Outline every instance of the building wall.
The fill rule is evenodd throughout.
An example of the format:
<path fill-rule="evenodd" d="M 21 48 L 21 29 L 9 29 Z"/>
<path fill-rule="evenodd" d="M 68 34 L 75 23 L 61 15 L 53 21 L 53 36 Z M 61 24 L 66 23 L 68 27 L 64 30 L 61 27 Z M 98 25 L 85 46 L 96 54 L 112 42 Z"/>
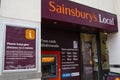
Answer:
<path fill-rule="evenodd" d="M 40 26 L 41 18 L 41 0 L 1 0 L 0 11 L 0 25 L 2 24 L 1 22 L 3 21 L 12 23 L 13 22 L 18 23 L 22 23 L 30 25 Z M 81 4 L 82 4 L 93 7 L 99 9 L 109 12 L 117 14 L 118 18 L 118 23 L 120 20 L 120 5 L 117 3 L 120 3 L 120 1 L 118 0 L 91 0 L 93 1 L 87 0 L 70 0 Z M 120 64 L 119 59 L 120 54 L 119 52 L 120 44 L 119 40 L 120 42 L 120 32 L 116 32 L 118 33 L 112 33 L 108 35 L 108 45 L 110 60 L 110 64 Z M 3 35 L 1 35 L 0 40 L 0 54 L 2 54 L 2 40 L 1 42 Z M 0 28 L 0 34 L 3 34 L 2 27 L 1 25 Z M 118 73 L 118 70 L 111 68 L 111 71 L 116 70 Z M 30 79 L 33 80 L 40 80 L 40 78 L 36 79 Z M 1 55 L 0 58 L 0 62 L 2 58 L 2 57 Z M 119 22 L 118 25 L 120 25 Z M 0 63 L 1 65 L 1 61 Z M 2 20 L 3 19 L 5 20 Z"/>
<path fill-rule="evenodd" d="M 40 6 L 41 8 L 40 3 L 41 0 L 1 0 L 1 7 L 2 13 L 1 11 L 2 15 L 2 16 L 11 18 L 22 19 L 30 21 L 40 22 L 41 18 L 40 20 L 40 10 L 41 12 L 40 8 L 41 10 Z"/>
<path fill-rule="evenodd" d="M 69 0 L 71 1 L 82 4 L 92 7 L 97 8 L 97 4 L 95 3 L 98 3 L 98 0 L 91 0 L 93 1 L 87 0 Z"/>
<path fill-rule="evenodd" d="M 93 1 L 89 0 L 69 0 L 72 1 L 82 4 L 95 8 L 105 11 L 113 13 L 115 13 L 115 9 L 114 5 L 116 1 L 117 0 L 91 0 Z M 109 4 L 108 5 L 108 3 L 109 3 Z"/>
<path fill-rule="evenodd" d="M 5 23 L 13 24 L 14 23 L 14 24 L 21 24 L 25 26 L 35 26 L 35 27 L 39 27 L 40 28 L 40 23 L 41 23 L 41 0 L 1 0 L 1 4 L 0 4 L 0 34 L 1 34 L 1 37 L 0 37 L 0 65 L 2 65 L 2 54 L 3 54 L 3 37 L 4 37 L 4 29 L 2 25 L 4 21 Z M 3 71 L 1 69 L 2 66 L 0 66 L 0 80 L 17 80 L 20 79 L 21 80 L 21 79 L 23 80 L 22 78 L 25 78 L 25 80 L 26 80 L 26 78 L 30 78 L 31 77 L 31 78 L 34 78 L 35 76 L 37 77 L 35 79 L 27 79 L 27 80 L 42 80 L 39 77 L 42 74 L 39 74 L 41 71 L 40 71 L 41 69 L 39 67 L 38 74 L 33 74 L 32 72 L 31 74 L 23 73 L 23 74 L 13 73 L 13 74 L 6 74 L 6 75 L 3 75 L 1 76 L 1 72 Z M 41 59 L 39 55 L 39 59 Z M 33 74 L 32 76 L 31 74 Z M 40 67 L 40 64 L 39 64 Z"/>
<path fill-rule="evenodd" d="M 120 65 L 120 60 L 119 62 L 120 56 L 120 4 L 119 6 L 120 1 L 118 0 L 116 0 L 115 3 L 116 4 L 115 7 L 115 13 L 117 14 L 118 22 L 118 29 L 119 31 L 115 33 L 112 33 L 108 35 L 108 47 L 109 51 L 110 63 L 112 65 Z M 111 68 L 113 67 L 110 68 L 112 72 L 115 72 L 120 73 L 120 68 Z"/>

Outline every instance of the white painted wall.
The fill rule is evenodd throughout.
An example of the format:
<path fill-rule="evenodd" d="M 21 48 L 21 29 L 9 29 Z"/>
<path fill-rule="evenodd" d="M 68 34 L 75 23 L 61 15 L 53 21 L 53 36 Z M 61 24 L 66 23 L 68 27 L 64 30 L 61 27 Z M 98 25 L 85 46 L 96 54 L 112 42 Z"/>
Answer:
<path fill-rule="evenodd" d="M 115 13 L 117 14 L 118 20 L 118 26 L 119 30 L 118 28 L 119 31 L 115 33 L 109 34 L 108 37 L 108 47 L 109 51 L 110 63 L 112 65 L 117 64 L 115 65 L 120 65 L 120 4 L 119 6 L 120 0 L 116 0 L 115 3 Z M 112 68 L 112 67 L 109 69 L 113 72 L 115 72 L 120 73 L 120 68 Z"/>
<path fill-rule="evenodd" d="M 12 18 L 20 19 L 32 21 L 40 22 L 41 18 L 40 20 L 41 15 L 40 10 L 41 12 L 41 5 L 40 7 L 41 1 L 42 0 L 1 0 L 1 4 L 2 2 L 1 7 L 1 16 Z"/>
<path fill-rule="evenodd" d="M 95 8 L 105 11 L 113 13 L 115 13 L 115 9 L 114 5 L 116 1 L 117 0 L 91 0 L 93 1 L 89 0 L 69 0 L 75 2 L 89 6 Z"/>
<path fill-rule="evenodd" d="M 0 16 L 1 14 L 1 4 L 0 6 Z"/>
<path fill-rule="evenodd" d="M 2 25 L 3 24 L 2 22 L 12 23 L 26 25 L 30 25 L 38 27 L 40 27 L 41 19 L 41 0 L 1 0 L 0 9 L 0 35 L 1 33 L 0 42 L 0 65 L 2 64 L 2 58 L 3 44 L 2 46 L 3 42 L 2 44 L 3 36 L 4 36 L 3 33 L 4 33 L 3 29 L 4 29 Z M 17 74 L 10 74 L 6 76 L 4 76 L 3 75 L 1 79 L 1 75 L 0 76 L 0 80 L 18 80 L 18 77 L 21 80 L 23 76 L 23 78 L 25 78 L 35 76 L 35 75 L 34 73 L 33 75 L 24 73 L 25 74 L 19 74 L 15 73 Z M 39 67 L 38 74 L 36 76 L 40 76 L 39 72 L 40 72 L 41 69 Z M 27 79 L 30 80 L 42 80 L 39 78 L 35 79 Z M 2 71 L 0 70 L 0 75 L 1 73 Z M 1 69 L 2 66 L 0 66 L 0 69 Z M 41 59 L 40 56 L 39 59 Z M 39 66 L 41 66 L 40 63 Z M 4 79 L 3 79 L 4 77 L 6 78 Z"/>
<path fill-rule="evenodd" d="M 92 7 L 97 8 L 97 4 L 99 0 L 91 0 L 93 1 L 89 0 L 69 0 L 75 2 L 86 5 Z"/>
<path fill-rule="evenodd" d="M 112 13 L 115 13 L 115 4 L 116 0 L 98 0 L 97 6 L 98 4 L 98 9 Z"/>
<path fill-rule="evenodd" d="M 116 3 L 115 8 L 116 15 L 117 13 L 119 17 L 120 15 L 120 4 L 119 6 L 120 0 L 116 0 L 115 5 Z"/>

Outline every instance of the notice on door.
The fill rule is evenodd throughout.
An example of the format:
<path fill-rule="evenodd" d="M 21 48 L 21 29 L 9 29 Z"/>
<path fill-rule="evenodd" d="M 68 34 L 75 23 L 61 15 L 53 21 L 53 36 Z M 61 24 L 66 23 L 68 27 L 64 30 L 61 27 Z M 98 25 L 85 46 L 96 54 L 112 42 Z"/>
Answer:
<path fill-rule="evenodd" d="M 4 71 L 13 70 L 17 70 L 15 71 L 22 69 L 27 69 L 27 70 L 31 69 L 35 69 L 36 67 L 36 29 L 30 28 L 20 27 L 10 26 L 6 26 L 6 30 L 5 45 L 4 63 Z"/>
<path fill-rule="evenodd" d="M 71 49 L 62 48 L 61 51 L 61 61 L 62 65 L 61 63 L 62 73 L 62 80 L 73 80 L 74 79 L 79 80 L 80 78 L 80 63 L 79 60 L 80 62 L 79 57 L 79 49 L 75 48 L 77 49 L 73 48 L 75 49 L 71 48 Z"/>

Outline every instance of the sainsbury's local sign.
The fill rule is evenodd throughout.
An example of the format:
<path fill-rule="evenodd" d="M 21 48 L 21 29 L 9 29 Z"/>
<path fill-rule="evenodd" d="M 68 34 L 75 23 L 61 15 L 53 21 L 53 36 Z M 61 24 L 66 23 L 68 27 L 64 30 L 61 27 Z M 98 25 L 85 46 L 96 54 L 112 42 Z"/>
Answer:
<path fill-rule="evenodd" d="M 78 24 L 94 27 L 107 30 L 112 31 L 116 31 L 118 30 L 117 25 L 117 18 L 115 14 L 112 14 L 104 11 L 98 10 L 94 8 L 89 7 L 84 5 L 78 4 L 70 1 L 62 0 L 43 0 L 42 3 L 42 17 L 45 18 L 57 20 L 67 22 Z"/>

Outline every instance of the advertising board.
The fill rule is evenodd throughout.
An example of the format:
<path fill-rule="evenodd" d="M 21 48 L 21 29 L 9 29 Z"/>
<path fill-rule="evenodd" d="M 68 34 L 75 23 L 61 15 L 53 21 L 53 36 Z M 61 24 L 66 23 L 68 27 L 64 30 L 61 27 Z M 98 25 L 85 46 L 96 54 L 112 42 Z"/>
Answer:
<path fill-rule="evenodd" d="M 38 38 L 37 34 L 38 30 L 36 27 L 32 27 L 13 25 L 7 25 L 6 23 L 5 27 L 5 31 L 4 46 L 3 62 L 3 72 L 10 72 L 25 71 L 37 70 L 37 56 L 36 56 L 38 51 L 38 47 L 36 43 L 38 42 Z"/>

